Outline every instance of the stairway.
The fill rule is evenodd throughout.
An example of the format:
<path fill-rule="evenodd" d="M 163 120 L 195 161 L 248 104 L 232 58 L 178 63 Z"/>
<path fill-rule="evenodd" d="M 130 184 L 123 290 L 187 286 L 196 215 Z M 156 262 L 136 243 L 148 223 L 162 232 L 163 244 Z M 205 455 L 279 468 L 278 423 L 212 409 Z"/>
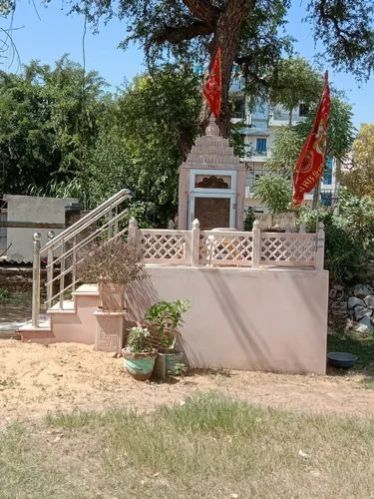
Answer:
<path fill-rule="evenodd" d="M 57 342 L 76 342 L 88 344 L 95 344 L 95 340 L 97 328 L 97 320 L 94 314 L 99 305 L 99 293 L 96 285 L 81 285 L 72 294 L 73 300 L 64 300 L 62 309 L 58 303 L 47 310 L 47 318 L 39 323 L 38 327 L 35 327 L 30 323 L 23 326 L 19 329 L 22 341 L 29 341 L 46 344 Z"/>

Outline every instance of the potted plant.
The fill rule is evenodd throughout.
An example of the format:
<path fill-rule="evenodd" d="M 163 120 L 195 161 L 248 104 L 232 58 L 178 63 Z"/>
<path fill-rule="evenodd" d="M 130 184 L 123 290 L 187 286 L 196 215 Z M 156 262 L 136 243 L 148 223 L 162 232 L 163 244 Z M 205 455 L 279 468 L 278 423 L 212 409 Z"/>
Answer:
<path fill-rule="evenodd" d="M 189 309 L 189 302 L 182 300 L 177 300 L 173 302 L 161 301 L 150 307 L 145 316 L 146 323 L 151 333 L 154 342 L 158 347 L 158 351 L 162 354 L 166 355 L 166 368 L 168 373 L 173 373 L 177 364 L 181 364 L 183 359 L 183 353 L 176 349 L 177 338 L 180 334 L 179 329 L 183 322 L 183 314 Z"/>
<path fill-rule="evenodd" d="M 80 281 L 87 283 L 98 284 L 101 304 L 100 307 L 106 311 L 122 311 L 124 307 L 124 295 L 126 286 L 144 276 L 144 267 L 140 260 L 141 256 L 134 244 L 127 243 L 120 239 L 115 239 L 90 249 L 77 267 L 77 276 Z"/>
<path fill-rule="evenodd" d="M 122 354 L 124 358 L 124 366 L 127 372 L 137 380 L 148 380 L 152 375 L 157 355 L 157 351 L 152 344 L 152 339 L 149 331 L 147 328 L 139 327 L 132 327 L 129 331 L 126 348 L 122 349 Z"/>

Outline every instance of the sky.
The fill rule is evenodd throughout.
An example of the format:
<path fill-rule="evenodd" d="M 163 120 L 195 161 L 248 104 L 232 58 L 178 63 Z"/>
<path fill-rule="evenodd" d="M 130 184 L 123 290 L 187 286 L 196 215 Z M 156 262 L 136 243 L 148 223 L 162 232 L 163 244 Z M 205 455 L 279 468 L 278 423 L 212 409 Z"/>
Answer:
<path fill-rule="evenodd" d="M 84 28 L 84 18 L 76 14 L 67 15 L 67 7 L 63 5 L 63 0 L 53 1 L 46 7 L 35 0 L 36 9 L 32 2 L 17 2 L 17 8 L 13 20 L 13 38 L 22 65 L 36 59 L 43 63 L 52 64 L 64 54 L 68 54 L 73 61 L 83 63 L 82 43 Z M 89 26 L 85 38 L 86 69 L 96 69 L 114 90 L 128 80 L 145 70 L 142 51 L 134 46 L 125 51 L 117 47 L 125 35 L 124 23 L 118 20 L 111 20 L 106 26 L 102 25 L 98 34 L 94 34 Z M 361 123 L 374 122 L 374 74 L 367 83 L 359 84 L 352 75 L 334 72 L 327 66 L 330 72 L 330 80 L 336 88 L 344 91 L 347 99 L 353 106 L 354 124 L 358 129 Z M 295 46 L 298 53 L 313 62 L 314 55 L 318 50 L 314 43 L 312 31 L 309 25 L 301 22 L 305 15 L 305 0 L 294 0 L 288 16 L 287 32 L 297 39 Z M 17 69 L 15 64 L 9 68 L 9 63 L 4 59 L 3 69 L 13 71 Z M 9 20 L 1 20 L 0 27 L 5 28 L 9 25 Z"/>

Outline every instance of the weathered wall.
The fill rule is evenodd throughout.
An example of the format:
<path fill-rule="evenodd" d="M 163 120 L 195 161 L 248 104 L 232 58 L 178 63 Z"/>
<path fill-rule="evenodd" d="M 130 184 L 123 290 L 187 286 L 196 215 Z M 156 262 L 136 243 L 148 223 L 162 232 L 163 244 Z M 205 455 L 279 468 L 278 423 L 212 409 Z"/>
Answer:
<path fill-rule="evenodd" d="M 72 198 L 62 199 L 42 197 L 36 197 L 16 195 L 7 195 L 3 197 L 8 202 L 8 221 L 23 222 L 48 223 L 65 224 L 65 207 L 70 204 L 78 201 Z M 32 261 L 33 253 L 33 235 L 36 231 L 41 233 L 42 237 L 42 246 L 48 241 L 47 236 L 49 229 L 9 228 L 7 230 L 7 245 L 12 244 L 7 253 L 8 260 L 21 261 Z M 62 229 L 53 229 L 56 235 L 62 231 Z"/>
<path fill-rule="evenodd" d="M 328 272 L 290 269 L 266 269 L 268 270 L 176 267 L 165 267 L 148 265 L 148 279 L 134 285 L 127 293 L 129 309 L 134 311 L 135 318 L 141 318 L 146 308 L 159 299 L 188 299 L 191 303 L 183 329 L 183 347 L 191 367 L 208 368 L 227 368 L 296 373 L 314 372 L 325 373 L 326 357 L 328 292 Z"/>

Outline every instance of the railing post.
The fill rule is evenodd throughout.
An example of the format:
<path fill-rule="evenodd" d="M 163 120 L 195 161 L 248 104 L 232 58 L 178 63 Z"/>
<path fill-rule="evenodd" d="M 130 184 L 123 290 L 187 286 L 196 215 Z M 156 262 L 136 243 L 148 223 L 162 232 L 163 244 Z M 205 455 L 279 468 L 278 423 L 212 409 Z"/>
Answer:
<path fill-rule="evenodd" d="M 40 233 L 36 232 L 33 236 L 33 275 L 32 298 L 32 326 L 36 328 L 39 326 L 40 300 L 40 255 L 41 237 Z"/>
<path fill-rule="evenodd" d="M 63 240 L 61 244 L 61 251 L 60 270 L 60 283 L 59 302 L 59 306 L 62 311 L 63 308 L 64 297 L 65 279 L 65 249 L 66 251 L 65 245 L 65 241 Z"/>
<path fill-rule="evenodd" d="M 53 276 L 54 272 L 53 265 L 53 249 L 49 247 L 47 254 L 47 277 L 46 286 L 47 298 L 46 302 L 47 306 L 47 309 L 51 307 L 52 303 L 51 302 L 53 291 Z M 55 235 L 54 231 L 49 231 L 48 234 L 48 238 L 50 242 L 55 236 Z"/>
<path fill-rule="evenodd" d="M 256 220 L 253 225 L 252 234 L 253 234 L 252 255 L 252 268 L 256 268 L 260 267 L 261 257 L 261 232 L 260 225 L 258 220 Z"/>
<path fill-rule="evenodd" d="M 194 219 L 192 223 L 191 238 L 191 250 L 190 254 L 191 258 L 191 265 L 194 266 L 198 266 L 199 264 L 200 241 L 200 223 L 198 219 Z"/>
<path fill-rule="evenodd" d="M 316 242 L 315 265 L 315 269 L 318 270 L 323 270 L 324 268 L 324 257 L 325 235 L 324 226 L 323 222 L 319 222 L 318 226 L 318 230 L 316 236 Z"/>
<path fill-rule="evenodd" d="M 139 244 L 139 231 L 138 224 L 135 218 L 131 218 L 129 222 L 128 231 L 128 242 L 132 244 L 137 248 Z"/>

